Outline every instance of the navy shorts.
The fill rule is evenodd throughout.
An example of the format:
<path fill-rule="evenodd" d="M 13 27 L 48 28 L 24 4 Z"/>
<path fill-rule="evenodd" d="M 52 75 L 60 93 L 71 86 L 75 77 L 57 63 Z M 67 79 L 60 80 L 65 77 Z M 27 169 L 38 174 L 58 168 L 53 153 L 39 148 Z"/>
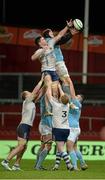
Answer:
<path fill-rule="evenodd" d="M 53 82 L 54 81 L 58 81 L 59 80 L 59 76 L 57 75 L 56 71 L 51 71 L 48 70 L 41 72 L 44 73 L 45 77 L 46 75 L 50 75 Z"/>
<path fill-rule="evenodd" d="M 70 129 L 65 129 L 53 128 L 52 130 L 53 140 L 58 141 L 62 141 L 66 142 L 70 132 Z"/>
<path fill-rule="evenodd" d="M 19 126 L 17 128 L 17 136 L 24 139 L 28 140 L 29 138 L 29 137 L 31 126 L 26 124 L 19 124 Z"/>

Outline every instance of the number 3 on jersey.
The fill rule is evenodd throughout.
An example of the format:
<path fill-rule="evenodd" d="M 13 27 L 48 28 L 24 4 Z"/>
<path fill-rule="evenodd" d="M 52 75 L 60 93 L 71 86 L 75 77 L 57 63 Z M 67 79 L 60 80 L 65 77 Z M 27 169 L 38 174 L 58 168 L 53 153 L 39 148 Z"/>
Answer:
<path fill-rule="evenodd" d="M 62 115 L 63 119 L 65 117 L 67 117 L 67 111 L 62 111 Z"/>

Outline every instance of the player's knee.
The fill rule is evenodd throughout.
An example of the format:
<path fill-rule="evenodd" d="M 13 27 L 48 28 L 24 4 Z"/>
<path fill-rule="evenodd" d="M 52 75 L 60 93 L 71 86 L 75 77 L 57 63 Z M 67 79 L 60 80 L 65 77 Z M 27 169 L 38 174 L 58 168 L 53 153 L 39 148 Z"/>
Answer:
<path fill-rule="evenodd" d="M 22 151 L 25 149 L 25 145 L 21 144 L 19 144 L 19 148 L 21 152 Z"/>
<path fill-rule="evenodd" d="M 27 140 L 23 139 L 25 140 L 20 140 L 18 143 L 18 145 L 20 149 L 20 151 L 22 151 L 26 149 L 27 147 Z"/>

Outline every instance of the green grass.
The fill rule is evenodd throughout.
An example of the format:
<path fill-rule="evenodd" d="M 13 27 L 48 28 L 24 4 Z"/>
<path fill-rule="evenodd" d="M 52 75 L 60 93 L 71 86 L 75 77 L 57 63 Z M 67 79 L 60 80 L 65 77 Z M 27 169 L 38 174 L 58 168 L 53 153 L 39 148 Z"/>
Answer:
<path fill-rule="evenodd" d="M 12 172 L 5 170 L 0 164 L 0 179 L 105 179 L 105 161 L 87 161 L 86 163 L 88 164 L 89 168 L 87 170 L 83 171 L 82 170 L 78 172 L 71 171 L 71 172 L 67 170 L 65 165 L 63 161 L 61 163 L 60 169 L 57 171 L 52 171 L 51 168 L 52 168 L 54 164 L 54 160 L 45 160 L 45 161 L 43 165 L 45 165 L 43 166 L 49 169 L 46 171 L 38 171 L 33 169 L 34 164 L 34 160 L 22 160 L 21 163 L 21 168 L 24 170 L 22 171 L 15 172 L 11 171 Z M 12 163 L 11 166 L 13 163 L 12 161 Z"/>

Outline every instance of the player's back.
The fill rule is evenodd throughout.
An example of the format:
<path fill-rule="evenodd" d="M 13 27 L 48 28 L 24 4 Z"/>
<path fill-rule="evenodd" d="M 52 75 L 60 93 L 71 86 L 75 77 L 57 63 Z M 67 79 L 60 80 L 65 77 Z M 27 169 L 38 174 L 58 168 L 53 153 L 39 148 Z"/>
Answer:
<path fill-rule="evenodd" d="M 75 99 L 73 100 L 72 101 L 72 102 L 75 106 L 76 104 L 76 107 L 80 108 L 78 109 L 70 109 L 69 112 L 69 123 L 70 127 L 77 128 L 79 127 L 79 123 L 81 112 L 82 104 L 78 101 L 80 100 Z"/>
<path fill-rule="evenodd" d="M 52 116 L 45 116 L 46 109 L 45 100 L 45 96 L 42 96 L 40 102 L 40 106 L 41 120 L 40 122 L 42 125 L 46 125 L 52 128 Z M 52 111 L 50 103 L 47 105 L 49 106 L 49 110 Z"/>
<path fill-rule="evenodd" d="M 56 101 L 53 99 L 50 101 L 52 105 L 52 111 L 53 115 L 52 120 L 52 124 L 54 128 L 60 128 L 65 129 L 63 128 L 67 129 L 69 126 L 68 118 L 69 108 L 69 104 L 65 105 L 61 103 Z"/>
<path fill-rule="evenodd" d="M 20 123 L 29 124 L 27 125 L 33 126 L 33 122 L 35 118 L 36 107 L 34 102 L 32 101 L 27 100 L 29 99 L 25 99 L 22 106 L 22 118 Z"/>

